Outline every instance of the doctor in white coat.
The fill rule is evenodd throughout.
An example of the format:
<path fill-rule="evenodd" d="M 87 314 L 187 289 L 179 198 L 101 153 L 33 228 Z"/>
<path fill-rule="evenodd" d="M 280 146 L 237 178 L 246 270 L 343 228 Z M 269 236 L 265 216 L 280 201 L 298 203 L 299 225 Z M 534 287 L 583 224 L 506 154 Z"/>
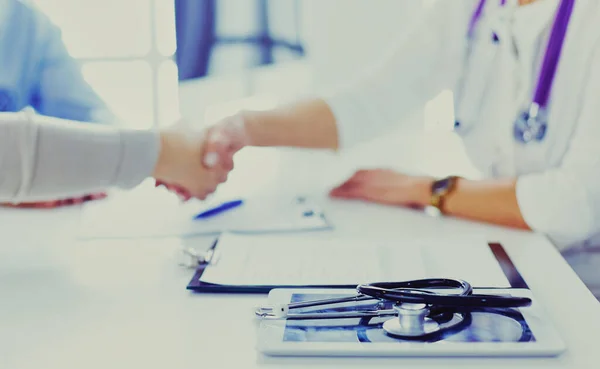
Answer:
<path fill-rule="evenodd" d="M 205 152 L 205 166 L 230 166 L 233 154 L 246 145 L 342 149 L 383 134 L 409 114 L 445 89 L 453 89 L 456 108 L 456 130 L 462 136 L 471 159 L 486 176 L 485 180 L 469 180 L 455 177 L 443 178 L 415 177 L 386 170 L 368 170 L 359 172 L 330 193 L 334 197 L 364 200 L 401 206 L 414 205 L 437 208 L 443 214 L 517 228 L 529 229 L 549 235 L 564 252 L 576 269 L 595 261 L 584 254 L 600 243 L 593 240 L 600 232 L 600 3 L 595 0 L 466 0 L 437 2 L 426 20 L 408 37 L 401 41 L 386 61 L 355 83 L 329 96 L 306 100 L 265 112 L 242 112 L 219 123 L 212 130 Z M 590 288 L 600 294 L 600 259 L 597 265 L 579 272 Z"/>

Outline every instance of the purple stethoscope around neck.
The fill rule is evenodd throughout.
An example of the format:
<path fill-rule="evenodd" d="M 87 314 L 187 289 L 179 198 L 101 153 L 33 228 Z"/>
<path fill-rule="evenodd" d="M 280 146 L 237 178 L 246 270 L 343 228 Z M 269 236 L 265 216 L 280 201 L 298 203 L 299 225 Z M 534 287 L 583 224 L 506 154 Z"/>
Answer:
<path fill-rule="evenodd" d="M 546 134 L 548 125 L 547 120 L 547 109 L 549 97 L 566 35 L 567 30 L 573 9 L 575 0 L 561 0 L 558 7 L 538 79 L 533 98 L 529 105 L 528 109 L 523 110 L 516 119 L 513 128 L 514 139 L 520 143 L 526 144 L 533 141 L 542 141 Z M 481 18 L 487 0 L 480 0 L 470 20 L 468 30 L 467 37 L 469 41 L 473 40 L 477 24 Z M 506 5 L 506 0 L 500 0 L 500 6 Z"/>

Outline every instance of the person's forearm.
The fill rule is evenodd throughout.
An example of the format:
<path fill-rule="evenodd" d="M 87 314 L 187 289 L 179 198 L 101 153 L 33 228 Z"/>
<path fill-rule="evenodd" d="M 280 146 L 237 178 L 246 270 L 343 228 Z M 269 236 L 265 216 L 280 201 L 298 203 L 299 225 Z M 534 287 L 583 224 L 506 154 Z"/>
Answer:
<path fill-rule="evenodd" d="M 68 121 L 38 116 L 31 114 L 18 113 L 0 115 L 0 200 L 5 201 L 31 201 L 68 196 L 73 196 L 106 189 L 113 186 L 131 188 L 152 174 L 160 148 L 159 136 L 153 132 L 129 131 L 106 127 L 78 124 Z"/>
<path fill-rule="evenodd" d="M 338 149 L 338 135 L 335 118 L 331 110 L 325 101 L 321 99 L 309 99 L 268 111 L 261 111 L 243 112 L 242 115 L 253 146 L 281 146 L 307 148 Z"/>
<path fill-rule="evenodd" d="M 522 215 L 517 200 L 515 187 L 516 183 L 516 179 L 504 179 L 482 180 L 478 181 L 463 179 L 459 179 L 456 188 L 451 194 L 446 197 L 443 207 L 446 214 L 452 216 L 509 227 L 530 230 Z M 429 205 L 429 198 L 424 198 L 420 200 L 423 206 Z M 431 180 L 427 183 L 423 183 L 424 187 L 430 188 Z"/>
<path fill-rule="evenodd" d="M 458 180 L 456 191 L 448 196 L 445 202 L 445 210 L 448 214 L 459 217 L 505 226 L 522 229 L 530 229 L 523 218 L 517 200 L 515 186 L 516 188 L 516 179 L 501 179 L 477 181 L 471 181 L 464 179 Z"/>

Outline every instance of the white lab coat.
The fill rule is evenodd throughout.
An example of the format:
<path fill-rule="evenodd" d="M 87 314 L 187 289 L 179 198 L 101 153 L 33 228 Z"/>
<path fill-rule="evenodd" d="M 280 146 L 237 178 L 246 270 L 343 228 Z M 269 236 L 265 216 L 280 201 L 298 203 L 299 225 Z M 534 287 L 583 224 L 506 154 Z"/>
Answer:
<path fill-rule="evenodd" d="M 533 230 L 549 235 L 561 249 L 592 241 L 600 232 L 600 2 L 595 0 L 577 0 L 574 8 L 550 98 L 548 129 L 545 140 L 524 145 L 515 142 L 512 132 L 514 121 L 520 111 L 530 103 L 559 0 L 542 0 L 519 8 L 516 0 L 508 1 L 507 7 L 501 8 L 498 1 L 488 1 L 468 58 L 466 37 L 468 23 L 477 2 L 469 0 L 458 1 L 439 1 L 425 20 L 378 66 L 359 81 L 326 98 L 338 122 L 341 146 L 346 147 L 379 135 L 445 89 L 453 89 L 455 98 L 456 117 L 461 123 L 458 131 L 474 164 L 488 177 L 517 177 L 517 199 L 525 220 Z M 500 43 L 491 42 L 494 31 L 498 36 Z"/>

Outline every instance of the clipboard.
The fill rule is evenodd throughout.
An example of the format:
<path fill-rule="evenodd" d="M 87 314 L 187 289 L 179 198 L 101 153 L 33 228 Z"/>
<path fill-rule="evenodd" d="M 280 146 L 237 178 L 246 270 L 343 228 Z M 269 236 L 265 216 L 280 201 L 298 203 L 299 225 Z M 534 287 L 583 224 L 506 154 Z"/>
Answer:
<path fill-rule="evenodd" d="M 357 286 L 353 284 L 337 285 L 311 285 L 301 286 L 295 285 L 291 286 L 281 285 L 247 285 L 243 286 L 237 285 L 226 285 L 203 282 L 201 278 L 207 267 L 214 263 L 218 262 L 219 256 L 217 247 L 220 239 L 218 237 L 206 252 L 202 259 L 198 261 L 198 265 L 192 278 L 188 284 L 186 289 L 198 293 L 214 293 L 237 294 L 268 294 L 273 288 L 320 288 L 351 289 Z"/>
<path fill-rule="evenodd" d="M 271 290 L 276 288 L 315 289 L 352 289 L 356 288 L 356 284 L 341 284 L 329 285 L 325 284 L 297 285 L 231 285 L 208 283 L 201 280 L 202 275 L 210 265 L 218 262 L 220 256 L 218 252 L 218 248 L 219 238 L 217 238 L 199 262 L 194 274 L 188 284 L 186 289 L 196 293 L 213 293 L 236 294 L 268 294 Z M 510 257 L 502 245 L 497 242 L 489 242 L 487 244 L 495 259 L 501 269 L 509 284 L 509 288 L 529 289 L 529 287 L 523 278 Z M 489 287 L 492 288 L 501 288 L 499 287 Z"/>

